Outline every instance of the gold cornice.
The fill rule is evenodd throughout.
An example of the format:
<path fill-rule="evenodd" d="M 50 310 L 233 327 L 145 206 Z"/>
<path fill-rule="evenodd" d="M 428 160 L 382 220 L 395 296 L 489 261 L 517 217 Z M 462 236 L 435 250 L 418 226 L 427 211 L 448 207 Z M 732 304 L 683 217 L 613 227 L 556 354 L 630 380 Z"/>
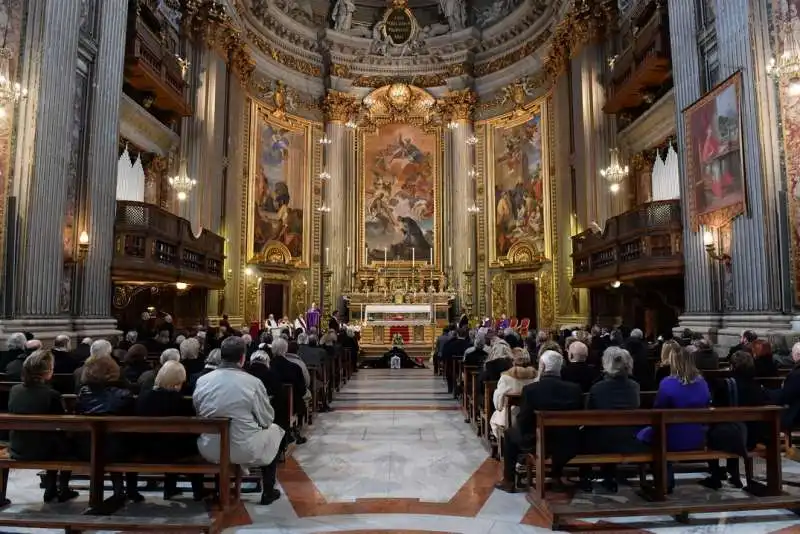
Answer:
<path fill-rule="evenodd" d="M 314 77 L 322 77 L 322 68 L 291 54 L 285 52 L 275 47 L 259 34 L 249 29 L 246 34 L 248 39 L 262 52 L 268 56 L 274 61 L 292 70 Z"/>
<path fill-rule="evenodd" d="M 325 98 L 323 106 L 328 122 L 346 122 L 359 112 L 360 103 L 356 97 L 343 92 L 333 90 L 329 90 Z"/>
<path fill-rule="evenodd" d="M 452 121 L 470 121 L 477 99 L 475 93 L 470 89 L 462 89 L 464 90 L 452 91 L 446 95 L 439 101 L 439 105 L 445 115 L 449 116 Z"/>

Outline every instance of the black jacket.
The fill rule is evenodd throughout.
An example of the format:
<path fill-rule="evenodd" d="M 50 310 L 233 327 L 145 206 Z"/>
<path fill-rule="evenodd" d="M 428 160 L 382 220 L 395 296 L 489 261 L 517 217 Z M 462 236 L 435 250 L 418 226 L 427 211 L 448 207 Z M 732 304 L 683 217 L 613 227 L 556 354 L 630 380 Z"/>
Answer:
<path fill-rule="evenodd" d="M 484 391 L 484 386 L 485 382 L 498 381 L 502 374 L 513 366 L 513 362 L 507 358 L 497 358 L 497 359 L 486 361 L 483 371 L 480 372 L 477 379 L 477 395 L 481 404 L 483 403 Z"/>
<path fill-rule="evenodd" d="M 479 366 L 483 364 L 488 356 L 487 352 L 483 349 L 477 349 L 465 354 L 463 363 L 466 367 L 466 365 Z"/>
<path fill-rule="evenodd" d="M 54 374 L 64 374 L 73 373 L 82 364 L 76 360 L 72 352 L 56 349 L 51 350 L 54 360 Z"/>
<path fill-rule="evenodd" d="M 600 378 L 601 373 L 599 369 L 590 365 L 586 362 L 569 362 L 562 367 L 561 375 L 563 380 L 577 384 L 580 386 L 583 393 L 587 393 L 595 382 Z"/>
<path fill-rule="evenodd" d="M 321 367 L 324 363 L 327 357 L 327 353 L 324 348 L 318 346 L 306 345 L 299 345 L 297 354 L 303 361 L 307 365 L 311 365 Z"/>
<path fill-rule="evenodd" d="M 449 360 L 455 357 L 461 357 L 470 345 L 469 339 L 465 338 L 454 337 L 446 342 L 442 351 L 442 356 L 444 360 Z"/>
<path fill-rule="evenodd" d="M 561 379 L 560 375 L 544 374 L 535 382 L 524 387 L 521 393 L 521 403 L 515 426 L 519 429 L 522 440 L 520 444 L 523 449 L 534 449 L 536 442 L 536 411 L 547 411 L 581 410 L 584 404 L 582 391 L 578 385 Z M 545 455 L 550 456 L 559 456 L 564 462 L 578 453 L 580 436 L 577 428 L 554 428 L 546 432 Z"/>
<path fill-rule="evenodd" d="M 638 382 L 642 391 L 653 391 L 657 389 L 654 378 L 655 376 L 655 371 L 648 357 L 647 348 L 642 340 L 637 338 L 629 338 L 625 346 L 633 360 L 633 374 L 632 378 Z"/>
<path fill-rule="evenodd" d="M 590 410 L 631 410 L 640 408 L 640 386 L 637 382 L 626 377 L 607 377 L 592 386 L 589 391 L 586 408 Z M 621 426 L 617 427 L 584 427 L 584 434 L 583 448 L 585 452 L 594 454 L 613 453 L 631 453 L 641 451 L 645 448 L 636 438 L 639 427 Z"/>
<path fill-rule="evenodd" d="M 278 374 L 268 367 L 264 362 L 256 361 L 252 361 L 247 368 L 247 372 L 262 381 L 270 398 L 270 402 L 275 412 L 275 420 L 278 425 L 285 429 L 289 429 L 288 400 L 284 398 L 283 389 L 283 384 Z"/>
<path fill-rule="evenodd" d="M 800 417 L 800 364 L 797 364 L 785 379 L 782 388 L 776 391 L 773 399 L 776 404 L 787 405 L 782 415 L 781 422 L 782 429 L 787 430 L 793 428 L 798 424 Z"/>
<path fill-rule="evenodd" d="M 16 356 L 14 360 L 9 362 L 5 369 L 5 372 L 7 376 L 7 380 L 12 381 L 21 381 L 21 373 L 24 361 L 28 356 L 26 352 L 22 351 L 23 352 L 16 352 Z"/>
<path fill-rule="evenodd" d="M 754 357 L 755 371 L 755 376 L 760 377 L 778 377 L 778 366 L 772 356 L 768 356 Z"/>
<path fill-rule="evenodd" d="M 701 371 L 706 370 L 714 370 L 719 368 L 719 358 L 711 347 L 697 350 L 694 354 L 696 367 Z"/>
<path fill-rule="evenodd" d="M 755 374 L 737 373 L 731 376 L 735 381 L 736 393 L 738 400 L 738 406 L 763 406 L 769 403 L 768 395 L 761 385 L 755 379 Z M 712 396 L 712 405 L 718 407 L 725 407 L 734 406 L 731 402 L 727 380 L 721 378 L 710 381 L 709 386 Z M 746 422 L 747 431 L 746 442 L 747 450 L 751 450 L 758 442 L 764 442 L 764 438 L 767 428 L 763 423 L 755 422 Z"/>
<path fill-rule="evenodd" d="M 122 383 L 111 383 L 102 385 L 92 384 L 86 384 L 81 386 L 78 392 L 76 407 L 76 414 L 83 415 L 133 415 L 135 410 L 134 398 L 129 389 L 121 387 Z M 104 453 L 109 461 L 122 461 L 135 451 L 139 442 L 136 434 L 128 435 L 119 433 L 106 436 Z M 79 455 L 84 459 L 88 458 L 90 451 L 90 443 L 89 436 L 84 433 L 77 438 L 79 445 Z"/>
<path fill-rule="evenodd" d="M 139 451 L 148 459 L 157 462 L 171 462 L 197 454 L 197 435 L 191 434 L 138 434 Z M 191 400 L 184 397 L 180 391 L 160 389 L 151 389 L 140 393 L 135 408 L 137 416 L 154 417 L 185 416 L 196 416 Z"/>
<path fill-rule="evenodd" d="M 67 438 L 63 433 L 57 432 L 35 431 L 10 431 L 10 454 L 12 458 L 23 460 L 62 460 L 67 448 Z M 8 412 L 12 414 L 39 415 L 59 415 L 65 412 L 62 402 L 61 394 L 56 391 L 46 384 L 40 384 L 29 386 L 19 384 L 12 387 L 9 400 Z"/>
<path fill-rule="evenodd" d="M 301 367 L 297 364 L 290 361 L 283 357 L 273 356 L 270 363 L 270 370 L 276 375 L 278 380 L 281 384 L 281 391 L 279 395 L 283 401 L 283 391 L 282 384 L 291 384 L 293 388 L 293 404 L 295 413 L 301 413 L 304 402 L 303 398 L 306 390 L 306 385 L 304 376 Z M 284 400 L 288 403 L 288 398 Z"/>

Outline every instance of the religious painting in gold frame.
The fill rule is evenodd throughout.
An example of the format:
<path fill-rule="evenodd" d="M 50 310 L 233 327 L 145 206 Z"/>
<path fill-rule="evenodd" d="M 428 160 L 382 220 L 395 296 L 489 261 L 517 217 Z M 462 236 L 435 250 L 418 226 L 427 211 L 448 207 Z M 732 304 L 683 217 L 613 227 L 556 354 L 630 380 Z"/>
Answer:
<path fill-rule="evenodd" d="M 248 211 L 247 254 L 249 263 L 269 263 L 268 251 L 280 250 L 284 256 L 292 259 L 288 262 L 299 267 L 308 266 L 311 255 L 311 229 L 313 224 L 311 162 L 308 155 L 313 153 L 312 122 L 286 114 L 279 116 L 270 113 L 270 109 L 254 101 L 249 131 L 250 139 L 249 175 L 247 206 Z"/>
<path fill-rule="evenodd" d="M 410 98 L 392 100 L 394 85 L 378 89 L 371 96 L 376 101 L 386 100 L 385 113 L 375 112 L 368 123 L 359 129 L 358 149 L 360 197 L 359 226 L 362 264 L 367 266 L 410 265 L 415 261 L 417 266 L 434 263 L 434 267 L 442 265 L 438 248 L 441 223 L 441 172 L 443 148 L 441 127 L 430 124 L 427 106 L 417 110 L 414 103 L 432 97 L 422 89 L 412 86 L 404 86 Z"/>
<path fill-rule="evenodd" d="M 547 107 L 537 102 L 527 108 L 502 115 L 486 121 L 486 163 L 487 179 L 486 196 L 489 261 L 491 267 L 508 266 L 515 263 L 514 251 L 523 249 L 527 252 L 525 263 L 533 265 L 546 261 L 551 255 L 551 187 Z"/>

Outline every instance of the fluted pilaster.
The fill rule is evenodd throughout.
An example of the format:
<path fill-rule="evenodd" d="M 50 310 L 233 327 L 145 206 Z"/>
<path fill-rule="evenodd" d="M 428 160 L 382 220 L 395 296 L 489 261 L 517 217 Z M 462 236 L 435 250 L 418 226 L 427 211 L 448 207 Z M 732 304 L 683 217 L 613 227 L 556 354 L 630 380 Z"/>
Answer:
<path fill-rule="evenodd" d="M 454 122 L 459 126 L 452 130 L 451 158 L 452 164 L 452 170 L 450 176 L 450 183 L 445 188 L 446 194 L 450 194 L 452 198 L 452 210 L 450 214 L 449 231 L 451 235 L 452 251 L 452 266 L 445 263 L 448 268 L 452 267 L 453 285 L 460 290 L 464 288 L 464 279 L 463 272 L 467 265 L 467 257 L 472 247 L 472 235 L 468 207 L 473 203 L 472 178 L 468 175 L 472 165 L 472 147 L 468 145 L 467 140 L 473 133 L 471 120 L 461 118 Z M 443 260 L 448 261 L 448 250 L 444 250 Z"/>
<path fill-rule="evenodd" d="M 347 252 L 349 247 L 351 258 L 355 251 L 352 244 L 347 241 L 347 221 L 355 212 L 348 212 L 347 154 L 353 151 L 347 126 L 341 120 L 331 120 L 326 125 L 326 134 L 333 142 L 326 148 L 326 170 L 332 176 L 326 183 L 326 204 L 332 209 L 324 218 L 323 269 L 331 271 L 331 305 L 333 309 L 325 310 L 326 315 L 337 308 L 339 299 L 346 284 L 347 270 Z"/>
<path fill-rule="evenodd" d="M 669 0 L 669 6 L 672 55 L 676 118 L 676 135 L 678 140 L 685 139 L 686 127 L 682 111 L 701 96 L 701 80 L 698 74 L 701 70 L 697 36 L 696 14 L 694 10 L 687 9 L 685 0 Z M 682 214 L 683 224 L 683 248 L 686 267 L 684 276 L 685 290 L 685 304 L 687 313 L 707 313 L 717 311 L 715 304 L 712 284 L 710 282 L 711 266 L 704 248 L 701 235 L 692 231 L 688 203 L 684 203 Z M 681 155 L 679 159 L 680 175 L 686 178 L 685 159 L 685 147 L 681 141 L 680 146 Z M 686 180 L 682 179 L 680 185 L 682 199 L 687 199 L 692 192 L 687 186 Z"/>
<path fill-rule="evenodd" d="M 106 0 L 99 4 L 99 18 L 100 24 L 99 43 L 94 72 L 94 92 L 91 100 L 88 169 L 86 185 L 87 213 L 86 222 L 91 242 L 83 268 L 80 308 L 82 317 L 108 317 L 111 313 L 111 277 L 110 270 L 114 246 L 113 228 L 116 210 L 116 190 L 117 138 L 119 122 L 120 95 L 122 88 L 125 46 L 125 32 L 127 17 L 127 0 Z"/>
<path fill-rule="evenodd" d="M 35 128 L 32 159 L 28 165 L 22 165 L 33 169 L 31 174 L 25 174 L 17 188 L 21 226 L 18 236 L 17 272 L 19 279 L 15 313 L 20 316 L 50 316 L 58 314 L 63 270 L 63 249 L 62 238 L 67 195 L 67 166 L 71 144 L 65 141 L 70 138 L 73 115 L 72 99 L 76 91 L 76 66 L 81 12 L 79 0 L 65 0 L 56 2 L 36 2 L 31 11 L 31 15 L 44 16 L 41 28 L 30 27 L 32 39 L 40 39 L 40 47 L 33 46 L 28 51 L 40 54 L 40 64 L 30 75 L 29 109 L 37 109 L 35 125 L 28 123 L 25 128 Z M 111 199 L 116 198 L 112 188 Z M 119 89 L 116 95 L 118 105 Z M 116 131 L 113 138 L 116 143 Z"/>

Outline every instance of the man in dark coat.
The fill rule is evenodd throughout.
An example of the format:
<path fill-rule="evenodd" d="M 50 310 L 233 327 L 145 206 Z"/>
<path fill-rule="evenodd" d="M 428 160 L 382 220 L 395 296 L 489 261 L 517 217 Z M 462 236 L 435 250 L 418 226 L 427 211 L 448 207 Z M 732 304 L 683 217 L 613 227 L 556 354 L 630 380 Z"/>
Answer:
<path fill-rule="evenodd" d="M 739 343 L 729 349 L 728 360 L 730 360 L 734 353 L 744 350 L 747 350 L 751 343 L 758 339 L 758 335 L 754 331 L 750 330 L 745 330 L 742 334 Z"/>
<path fill-rule="evenodd" d="M 340 329 L 340 325 L 339 316 L 338 310 L 334 310 L 328 322 L 328 329 L 338 333 Z"/>
<path fill-rule="evenodd" d="M 582 341 L 573 341 L 568 347 L 569 362 L 562 369 L 562 378 L 566 381 L 578 384 L 583 392 L 587 393 L 592 386 L 600 377 L 601 372 L 599 368 L 592 366 L 587 363 L 588 353 L 588 348 Z"/>
<path fill-rule="evenodd" d="M 280 336 L 273 341 L 271 348 L 272 354 L 272 358 L 270 362 L 270 370 L 276 374 L 282 384 L 292 384 L 293 406 L 295 414 L 301 417 L 305 410 L 305 404 L 304 397 L 306 389 L 306 382 L 301 367 L 285 357 L 288 351 L 288 342 Z M 298 444 L 305 443 L 305 438 L 295 437 Z M 291 432 L 288 426 L 284 430 Z M 287 424 L 287 421 L 281 421 L 280 423 Z M 288 405 L 288 399 L 285 399 L 286 404 Z"/>
<path fill-rule="evenodd" d="M 539 381 L 523 387 L 521 404 L 515 425 L 505 433 L 503 461 L 504 461 L 503 478 L 495 487 L 506 492 L 515 492 L 515 471 L 518 456 L 525 451 L 535 450 L 536 444 L 536 411 L 582 410 L 583 406 L 583 395 L 579 385 L 561 380 L 561 368 L 563 364 L 563 357 L 556 351 L 545 351 L 539 361 L 540 376 Z M 553 428 L 546 433 L 545 455 L 552 458 L 552 476 L 554 487 L 563 487 L 560 479 L 564 465 L 578 453 L 580 436 L 578 428 Z"/>
<path fill-rule="evenodd" d="M 648 357 L 647 350 L 643 337 L 643 332 L 639 329 L 633 329 L 624 347 L 629 353 L 633 360 L 633 379 L 638 382 L 642 391 L 653 391 L 657 389 L 655 382 L 655 371 Z"/>
<path fill-rule="evenodd" d="M 60 335 L 55 338 L 52 353 L 54 360 L 54 374 L 67 374 L 72 373 L 80 366 L 80 362 L 77 361 L 70 350 L 70 338 L 65 335 Z"/>
<path fill-rule="evenodd" d="M 455 382 L 454 369 L 452 363 L 454 358 L 463 356 L 465 352 L 470 345 L 466 328 L 459 328 L 456 333 L 456 337 L 452 338 L 445 343 L 442 352 L 442 360 L 444 363 L 447 374 L 446 378 L 448 386 L 448 392 L 453 394 Z"/>

